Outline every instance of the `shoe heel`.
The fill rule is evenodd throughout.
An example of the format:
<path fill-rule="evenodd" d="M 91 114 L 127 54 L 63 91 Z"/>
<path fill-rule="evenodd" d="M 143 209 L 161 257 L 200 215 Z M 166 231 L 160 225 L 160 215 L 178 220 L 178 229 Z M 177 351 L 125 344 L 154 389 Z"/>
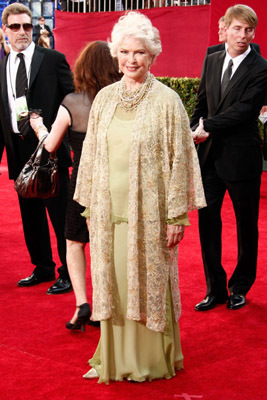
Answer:
<path fill-rule="evenodd" d="M 72 330 L 81 330 L 81 332 L 84 332 L 85 330 L 85 326 L 90 320 L 91 311 L 90 306 L 88 303 L 85 303 L 77 307 L 78 308 L 80 309 L 78 313 L 78 317 L 75 323 L 71 324 L 69 320 L 66 324 L 66 328 Z"/>
<path fill-rule="evenodd" d="M 81 325 L 81 331 L 84 332 L 85 332 L 85 325 L 86 325 L 84 321 Z"/>

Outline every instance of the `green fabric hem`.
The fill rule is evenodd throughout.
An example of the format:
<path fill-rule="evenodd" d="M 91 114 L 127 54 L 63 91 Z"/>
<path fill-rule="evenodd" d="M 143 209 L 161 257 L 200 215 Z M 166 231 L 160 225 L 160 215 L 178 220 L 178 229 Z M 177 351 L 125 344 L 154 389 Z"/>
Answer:
<path fill-rule="evenodd" d="M 167 224 L 174 225 L 179 225 L 190 226 L 190 224 L 187 213 L 175 218 L 167 219 L 166 222 Z M 128 223 L 128 219 L 127 217 L 123 217 L 112 215 L 111 216 L 111 223 L 119 223 L 123 222 Z M 81 214 L 81 216 L 87 219 L 90 218 L 90 210 L 88 206 Z"/>
<path fill-rule="evenodd" d="M 173 218 L 166 219 L 166 223 L 170 225 L 177 225 L 190 226 L 189 218 L 187 213 L 185 213 L 177 217 Z"/>
<path fill-rule="evenodd" d="M 86 209 L 85 207 L 85 209 L 80 215 L 85 218 L 87 219 L 90 218 L 90 210 L 88 206 Z"/>
<path fill-rule="evenodd" d="M 124 217 L 120 217 L 111 215 L 111 223 L 119 223 L 123 222 L 128 223 L 128 218 Z"/>
<path fill-rule="evenodd" d="M 108 385 L 110 381 L 117 382 L 121 382 L 125 380 L 132 382 L 140 383 L 145 382 L 152 382 L 153 380 L 160 379 L 170 379 L 177 375 L 175 373 L 171 375 L 172 374 L 165 374 L 164 376 L 160 377 L 154 377 L 146 376 L 138 377 L 132 373 L 128 374 L 116 379 L 112 378 L 112 377 L 107 380 L 100 378 L 101 372 L 101 368 L 100 361 L 98 361 L 93 358 L 89 360 L 89 365 L 96 370 L 99 376 L 98 383 L 104 383 Z M 183 360 L 176 362 L 175 365 L 175 370 L 178 370 L 183 369 Z"/>

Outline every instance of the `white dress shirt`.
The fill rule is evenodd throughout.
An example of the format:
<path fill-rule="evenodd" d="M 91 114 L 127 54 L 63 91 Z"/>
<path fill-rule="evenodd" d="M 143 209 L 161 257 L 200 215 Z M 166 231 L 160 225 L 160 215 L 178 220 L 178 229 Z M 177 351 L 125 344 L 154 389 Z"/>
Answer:
<path fill-rule="evenodd" d="M 241 63 L 251 51 L 251 47 L 249 46 L 247 50 L 245 52 L 238 56 L 233 58 L 230 55 L 227 48 L 226 49 L 226 54 L 223 65 L 221 79 L 222 80 L 224 72 L 228 66 L 230 59 L 232 59 L 233 63 L 232 70 L 231 79 L 239 66 Z"/>
<path fill-rule="evenodd" d="M 15 108 L 16 90 L 16 77 L 18 68 L 20 61 L 17 56 L 18 52 L 15 51 L 11 48 L 7 63 L 6 73 L 7 85 L 8 97 L 9 107 L 11 115 L 11 123 L 13 132 L 19 133 L 17 124 Z M 21 52 L 24 54 L 24 58 L 26 70 L 28 81 L 28 86 L 29 84 L 31 67 L 32 57 L 35 49 L 35 45 L 32 41 L 27 49 Z"/>

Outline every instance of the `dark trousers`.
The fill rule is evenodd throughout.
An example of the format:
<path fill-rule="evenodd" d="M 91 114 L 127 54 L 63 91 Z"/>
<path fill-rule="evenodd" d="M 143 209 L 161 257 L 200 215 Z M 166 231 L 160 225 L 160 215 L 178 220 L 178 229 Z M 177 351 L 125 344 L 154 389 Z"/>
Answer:
<path fill-rule="evenodd" d="M 246 294 L 254 282 L 256 277 L 257 258 L 258 246 L 258 220 L 261 176 L 248 181 L 228 182 L 224 181 L 218 176 L 213 161 L 210 157 L 202 171 L 202 177 L 207 203 L 207 207 L 199 210 L 199 230 L 203 261 L 207 286 L 207 295 L 213 295 L 219 300 L 224 300 L 227 295 L 227 277 L 221 262 L 221 254 L 222 244 L 221 235 L 222 231 L 221 208 L 226 190 L 228 190 L 234 209 L 236 221 L 238 252 L 237 263 L 236 267 L 228 283 L 229 291 L 240 294 Z M 235 228 L 233 220 L 233 230 Z"/>
<path fill-rule="evenodd" d="M 69 173 L 68 168 L 59 168 L 60 188 L 60 193 L 57 197 L 45 200 L 39 199 L 25 199 L 19 196 L 19 201 L 25 239 L 26 245 L 30 255 L 32 264 L 36 265 L 34 271 L 38 276 L 45 277 L 53 275 L 55 270 L 55 264 L 53 260 L 51 246 L 49 229 L 47 217 L 47 211 L 56 235 L 58 253 L 62 264 L 58 271 L 63 280 L 69 278 L 66 260 L 66 241 L 64 235 L 64 231 L 69 181 Z"/>

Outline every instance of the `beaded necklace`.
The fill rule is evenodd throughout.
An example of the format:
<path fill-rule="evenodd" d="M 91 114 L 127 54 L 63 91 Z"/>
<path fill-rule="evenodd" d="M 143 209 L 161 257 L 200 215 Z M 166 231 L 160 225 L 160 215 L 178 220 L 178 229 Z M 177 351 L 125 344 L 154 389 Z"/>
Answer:
<path fill-rule="evenodd" d="M 120 106 L 126 110 L 127 111 L 132 111 L 136 109 L 137 107 L 142 101 L 144 99 L 151 88 L 154 81 L 154 75 L 149 72 L 148 72 L 147 76 L 143 83 L 135 90 L 130 90 L 126 89 L 125 80 L 125 79 L 124 75 L 120 82 L 118 88 L 118 93 L 120 104 Z"/>

